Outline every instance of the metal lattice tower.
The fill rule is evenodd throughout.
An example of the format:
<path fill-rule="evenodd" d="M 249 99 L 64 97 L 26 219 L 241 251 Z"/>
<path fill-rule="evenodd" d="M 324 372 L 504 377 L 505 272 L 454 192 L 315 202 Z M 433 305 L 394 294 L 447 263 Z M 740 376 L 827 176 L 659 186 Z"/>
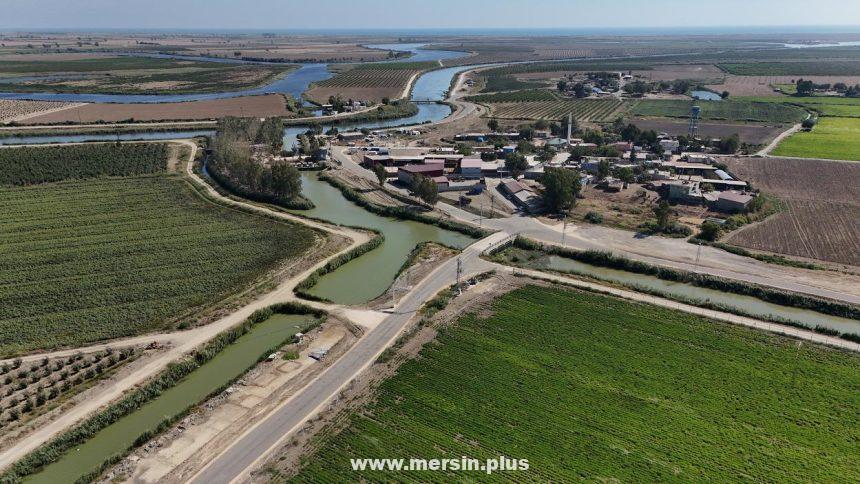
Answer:
<path fill-rule="evenodd" d="M 694 105 L 691 110 L 690 119 L 689 132 L 689 136 L 694 137 L 698 135 L 700 114 L 701 110 L 699 106 Z"/>

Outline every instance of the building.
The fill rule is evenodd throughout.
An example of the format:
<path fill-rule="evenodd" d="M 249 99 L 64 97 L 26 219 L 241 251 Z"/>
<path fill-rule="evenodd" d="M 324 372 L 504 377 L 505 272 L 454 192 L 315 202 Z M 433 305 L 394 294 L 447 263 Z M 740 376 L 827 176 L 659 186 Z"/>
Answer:
<path fill-rule="evenodd" d="M 482 178 L 482 173 L 483 161 L 479 158 L 462 158 L 459 163 L 459 174 L 465 178 Z"/>
<path fill-rule="evenodd" d="M 680 149 L 680 144 L 678 140 L 664 139 L 659 141 L 661 148 L 665 151 L 670 151 L 674 152 Z"/>
<path fill-rule="evenodd" d="M 352 132 L 344 132 L 338 134 L 338 139 L 344 141 L 357 141 L 361 140 L 365 138 L 365 136 L 362 132 L 358 131 L 354 131 Z"/>
<path fill-rule="evenodd" d="M 399 167 L 397 177 L 400 182 L 406 185 L 411 185 L 414 176 L 419 174 L 431 178 L 444 176 L 444 164 L 440 163 L 433 163 L 431 164 L 407 165 Z"/>
<path fill-rule="evenodd" d="M 712 204 L 712 208 L 719 211 L 733 213 L 744 212 L 748 207 L 754 197 L 750 194 L 736 191 L 725 191 L 720 193 L 716 200 Z"/>
<path fill-rule="evenodd" d="M 531 191 L 515 180 L 512 179 L 500 184 L 499 189 L 515 204 L 522 209 L 528 212 L 535 212 L 541 209 L 542 203 L 541 199 Z"/>
<path fill-rule="evenodd" d="M 668 187 L 667 198 L 669 202 L 692 203 L 698 203 L 702 201 L 703 195 L 698 181 L 671 181 L 673 182 L 668 182 L 663 185 Z"/>

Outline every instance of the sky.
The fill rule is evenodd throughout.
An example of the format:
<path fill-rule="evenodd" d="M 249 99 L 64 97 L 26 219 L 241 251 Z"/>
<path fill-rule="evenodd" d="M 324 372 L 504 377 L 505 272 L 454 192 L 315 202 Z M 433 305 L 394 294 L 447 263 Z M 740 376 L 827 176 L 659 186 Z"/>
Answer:
<path fill-rule="evenodd" d="M 723 0 L 705 3 L 682 0 L 615 0 L 608 2 L 590 0 L 209 0 L 0 0 L 0 30 L 50 29 L 157 29 L 238 30 L 345 29 L 469 29 L 561 29 L 584 30 L 615 28 L 673 28 L 743 26 L 860 26 L 860 0 Z"/>

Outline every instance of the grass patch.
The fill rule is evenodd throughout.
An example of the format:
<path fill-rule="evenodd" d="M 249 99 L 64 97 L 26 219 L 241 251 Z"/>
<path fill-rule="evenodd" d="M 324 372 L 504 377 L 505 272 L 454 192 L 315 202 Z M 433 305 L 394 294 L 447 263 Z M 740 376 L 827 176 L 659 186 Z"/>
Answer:
<path fill-rule="evenodd" d="M 466 314 L 455 326 L 441 330 L 437 344 L 426 345 L 419 358 L 405 363 L 392 378 L 382 383 L 372 404 L 351 415 L 348 429 L 325 437 L 318 453 L 293 481 L 318 482 L 430 479 L 439 473 L 352 472 L 349 457 L 496 458 L 500 455 L 529 459 L 528 472 L 448 473 L 448 477 L 486 481 L 567 482 L 582 480 L 655 481 L 789 481 L 800 475 L 813 482 L 860 480 L 854 457 L 860 421 L 856 388 L 860 385 L 859 357 L 813 345 L 797 346 L 793 340 L 659 308 L 592 294 L 528 286 L 497 299 L 487 320 Z"/>
<path fill-rule="evenodd" d="M 809 158 L 818 158 L 860 161 L 860 119 L 852 118 L 840 118 L 826 117 L 821 119 L 811 132 L 800 132 L 793 135 L 779 144 L 772 154 L 776 156 L 783 156 Z"/>

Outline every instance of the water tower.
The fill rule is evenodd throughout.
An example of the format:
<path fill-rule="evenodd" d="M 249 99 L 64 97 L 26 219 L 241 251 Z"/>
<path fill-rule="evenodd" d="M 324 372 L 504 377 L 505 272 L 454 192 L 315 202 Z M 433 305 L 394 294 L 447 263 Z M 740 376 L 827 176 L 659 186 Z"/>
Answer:
<path fill-rule="evenodd" d="M 701 110 L 700 106 L 692 106 L 690 117 L 689 134 L 690 137 L 694 137 L 698 135 L 699 123 L 700 114 Z"/>

